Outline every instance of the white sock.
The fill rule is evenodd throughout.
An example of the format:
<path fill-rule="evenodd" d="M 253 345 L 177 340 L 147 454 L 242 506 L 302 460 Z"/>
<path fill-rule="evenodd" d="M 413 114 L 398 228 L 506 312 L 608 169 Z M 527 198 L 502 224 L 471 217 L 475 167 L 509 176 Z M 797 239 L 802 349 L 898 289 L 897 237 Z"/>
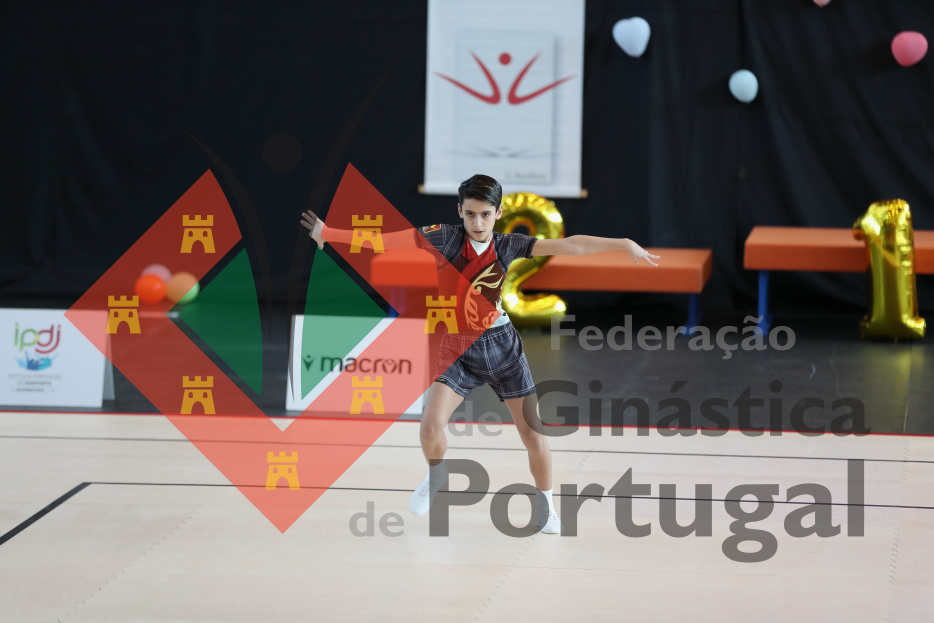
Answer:
<path fill-rule="evenodd" d="M 441 460 L 438 464 L 429 466 L 429 481 L 430 479 L 432 489 L 436 491 L 447 482 L 449 474 L 444 460 Z"/>
<path fill-rule="evenodd" d="M 537 489 L 537 501 L 540 506 L 542 503 L 542 498 L 547 501 L 547 504 L 550 511 L 555 511 L 554 507 L 552 495 L 553 495 L 553 488 L 546 491 L 540 490 Z"/>

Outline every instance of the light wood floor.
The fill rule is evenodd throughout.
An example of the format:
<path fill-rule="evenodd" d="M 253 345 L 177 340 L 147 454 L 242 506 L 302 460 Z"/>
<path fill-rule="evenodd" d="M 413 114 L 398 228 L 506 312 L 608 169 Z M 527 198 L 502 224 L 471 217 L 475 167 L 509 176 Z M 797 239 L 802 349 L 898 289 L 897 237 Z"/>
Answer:
<path fill-rule="evenodd" d="M 623 436 L 588 436 L 588 429 L 553 439 L 555 482 L 610 486 L 630 467 L 636 483 L 652 483 L 652 498 L 634 501 L 635 521 L 653 523 L 650 537 L 626 538 L 615 529 L 613 500 L 589 501 L 580 509 L 578 537 L 539 534 L 523 538 L 504 537 L 489 520 L 490 495 L 477 505 L 452 509 L 450 538 L 428 537 L 428 516 L 412 517 L 407 509 L 410 492 L 425 475 L 416 422 L 397 422 L 285 534 L 281 534 L 162 416 L 17 413 L 1 413 L 0 422 L 0 538 L 8 537 L 0 546 L 0 621 L 195 621 L 199 622 L 364 621 L 765 621 L 930 622 L 934 616 L 934 439 L 908 436 L 833 437 L 749 437 L 734 431 L 723 437 L 638 437 L 628 428 Z M 779 550 L 770 560 L 758 563 L 734 563 L 720 550 L 732 522 L 720 500 L 713 503 L 713 537 L 672 538 L 659 527 L 659 483 L 677 484 L 678 497 L 693 498 L 695 483 L 712 483 L 715 501 L 737 484 L 777 483 L 784 501 L 788 487 L 805 482 L 821 483 L 832 491 L 834 524 L 843 524 L 840 536 L 792 538 L 784 531 L 784 517 L 800 505 L 779 503 L 766 520 L 750 525 L 776 535 Z M 526 456 L 513 426 L 487 426 L 499 436 L 449 436 L 450 457 L 475 459 L 489 471 L 492 491 L 515 482 L 531 483 Z M 865 458 L 865 537 L 847 537 L 847 458 Z M 351 535 L 349 519 L 373 501 L 376 517 L 397 511 L 405 522 L 400 537 Z M 82 483 L 91 483 L 24 528 L 24 522 Z M 509 507 L 515 524 L 526 523 L 530 505 L 519 497 Z M 684 525 L 693 518 L 693 501 L 678 501 L 679 519 Z M 466 479 L 455 475 L 450 488 L 461 489 Z"/>

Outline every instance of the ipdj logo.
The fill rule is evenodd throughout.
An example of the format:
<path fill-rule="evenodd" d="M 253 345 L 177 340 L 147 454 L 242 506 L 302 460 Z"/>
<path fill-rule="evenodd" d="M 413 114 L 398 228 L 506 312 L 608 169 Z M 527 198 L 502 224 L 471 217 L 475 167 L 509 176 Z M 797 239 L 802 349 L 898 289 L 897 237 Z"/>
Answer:
<path fill-rule="evenodd" d="M 520 105 L 535 98 L 573 78 L 575 76 L 569 76 L 556 81 L 524 96 L 518 95 L 519 86 L 526 74 L 541 55 L 540 51 L 536 53 L 515 78 L 507 95 L 507 100 L 510 105 Z M 454 79 L 438 72 L 434 74 L 448 81 L 472 96 L 486 103 L 493 105 L 499 104 L 501 100 L 501 92 L 496 81 L 488 69 L 476 54 L 471 51 L 470 53 L 482 70 L 493 90 L 492 94 L 485 95 Z M 507 66 L 513 61 L 510 53 L 504 52 L 498 58 L 501 65 Z"/>
<path fill-rule="evenodd" d="M 45 330 L 25 329 L 21 331 L 18 323 L 15 324 L 14 345 L 18 348 L 15 357 L 18 364 L 28 370 L 43 370 L 50 367 L 57 354 L 51 354 L 59 347 L 61 336 L 61 326 L 52 324 L 50 328 Z M 32 355 L 26 348 L 34 346 Z"/>

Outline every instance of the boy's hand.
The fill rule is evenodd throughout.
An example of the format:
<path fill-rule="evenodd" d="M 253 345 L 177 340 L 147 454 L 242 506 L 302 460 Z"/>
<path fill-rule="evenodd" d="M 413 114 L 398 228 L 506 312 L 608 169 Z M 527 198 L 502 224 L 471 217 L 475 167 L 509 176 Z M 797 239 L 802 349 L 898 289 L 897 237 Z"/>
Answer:
<path fill-rule="evenodd" d="M 321 232 L 323 228 L 323 221 L 317 218 L 315 214 L 310 209 L 302 214 L 302 219 L 301 224 L 309 230 L 309 235 L 318 245 L 319 249 L 323 248 L 324 244 L 324 240 L 321 236 Z"/>
<path fill-rule="evenodd" d="M 640 259 L 644 259 L 649 264 L 653 266 L 657 266 L 657 264 L 651 260 L 660 258 L 660 256 L 651 254 L 649 253 L 639 245 L 630 240 L 627 251 L 631 260 L 638 264 Z"/>

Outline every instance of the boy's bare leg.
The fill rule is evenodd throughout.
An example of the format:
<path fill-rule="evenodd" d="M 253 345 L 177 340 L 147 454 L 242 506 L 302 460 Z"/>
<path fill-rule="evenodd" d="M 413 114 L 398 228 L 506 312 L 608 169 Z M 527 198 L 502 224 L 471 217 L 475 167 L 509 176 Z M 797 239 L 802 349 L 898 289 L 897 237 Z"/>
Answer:
<path fill-rule="evenodd" d="M 433 382 L 429 388 L 420 428 L 420 440 L 424 456 L 429 463 L 440 461 L 444 457 L 447 447 L 445 429 L 452 414 L 464 398 L 443 383 Z"/>
<path fill-rule="evenodd" d="M 410 500 L 410 512 L 416 515 L 421 515 L 427 512 L 437 492 L 447 481 L 447 468 L 443 461 L 447 447 L 445 429 L 451 415 L 464 398 L 443 383 L 433 382 L 429 388 L 420 428 L 420 440 L 424 456 L 429 464 L 429 474 L 415 490 Z"/>
<path fill-rule="evenodd" d="M 530 470 L 534 478 L 536 487 L 543 491 L 552 490 L 552 464 L 550 448 L 546 436 L 532 429 L 526 421 L 523 412 L 523 402 L 528 400 L 534 404 L 535 413 L 538 417 L 538 405 L 537 396 L 533 394 L 527 397 L 508 399 L 504 401 L 514 421 L 522 441 L 528 451 Z"/>
<path fill-rule="evenodd" d="M 557 534 L 561 532 L 562 526 L 557 516 L 552 497 L 552 464 L 550 447 L 546 436 L 534 429 L 526 420 L 524 408 L 540 420 L 537 395 L 533 394 L 525 397 L 504 400 L 512 416 L 522 441 L 528 452 L 530 469 L 537 489 L 536 498 L 536 511 L 542 533 Z"/>

